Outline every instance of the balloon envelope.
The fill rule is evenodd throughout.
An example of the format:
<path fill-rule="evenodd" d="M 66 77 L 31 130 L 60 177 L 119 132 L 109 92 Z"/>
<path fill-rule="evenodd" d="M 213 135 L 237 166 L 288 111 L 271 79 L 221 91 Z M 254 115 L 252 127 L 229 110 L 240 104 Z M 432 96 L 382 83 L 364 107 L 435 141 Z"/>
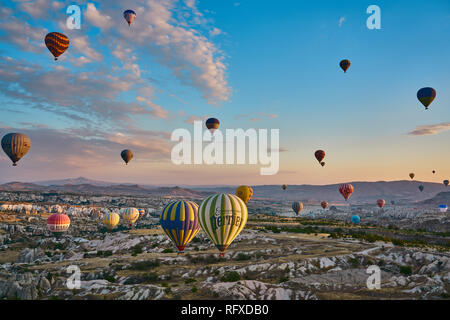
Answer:
<path fill-rule="evenodd" d="M 128 163 L 133 157 L 133 152 L 130 150 L 126 149 L 121 152 L 121 157 L 126 164 L 128 164 Z"/>
<path fill-rule="evenodd" d="M 424 186 L 423 185 L 419 185 L 418 187 L 421 192 L 424 190 Z"/>
<path fill-rule="evenodd" d="M 353 223 L 358 224 L 360 221 L 360 217 L 357 215 L 353 215 L 351 219 Z"/>
<path fill-rule="evenodd" d="M 103 218 L 103 222 L 109 230 L 110 231 L 112 231 L 117 224 L 119 223 L 120 219 L 120 218 L 119 214 L 112 212 L 108 212 L 110 213 L 106 213 Z"/>
<path fill-rule="evenodd" d="M 322 203 L 321 201 L 321 206 L 324 210 L 325 209 L 328 207 L 328 202 L 324 201 Z"/>
<path fill-rule="evenodd" d="M 322 161 L 325 157 L 325 152 L 322 150 L 317 150 L 315 153 L 315 157 L 318 161 L 320 164 Z"/>
<path fill-rule="evenodd" d="M 443 204 L 442 204 L 440 205 L 439 206 L 440 212 L 446 212 L 448 208 L 447 205 Z"/>
<path fill-rule="evenodd" d="M 219 127 L 220 123 L 218 119 L 214 118 L 210 118 L 206 120 L 206 126 L 211 133 L 213 134 Z"/>
<path fill-rule="evenodd" d="M 285 190 L 287 189 L 287 185 L 282 185 L 282 189 Z"/>
<path fill-rule="evenodd" d="M 195 202 L 189 201 L 172 201 L 163 208 L 160 218 L 160 225 L 164 231 L 178 249 L 180 254 L 183 252 L 185 247 L 196 235 L 200 229 L 198 214 L 198 206 Z"/>
<path fill-rule="evenodd" d="M 53 55 L 55 57 L 55 61 L 62 54 L 66 51 L 69 46 L 69 40 L 67 36 L 61 33 L 57 32 L 51 32 L 46 35 L 45 39 L 45 43 L 48 49 Z"/>
<path fill-rule="evenodd" d="M 240 198 L 247 204 L 248 202 L 251 198 L 253 194 L 253 191 L 251 187 L 244 185 L 240 186 L 236 189 L 236 195 Z"/>
<path fill-rule="evenodd" d="M 292 207 L 293 211 L 298 215 L 299 213 L 303 208 L 303 204 L 301 202 L 295 201 L 297 202 L 293 202 Z"/>
<path fill-rule="evenodd" d="M 139 210 L 135 208 L 131 207 L 129 208 L 123 208 L 121 211 L 121 216 L 124 221 L 130 225 L 130 226 L 136 222 L 140 215 Z"/>
<path fill-rule="evenodd" d="M 443 183 L 446 187 L 447 186 L 449 185 L 449 180 L 444 180 Z"/>
<path fill-rule="evenodd" d="M 123 15 L 125 19 L 129 25 L 130 27 L 130 25 L 134 20 L 136 16 L 136 13 L 132 10 L 127 10 L 125 11 L 124 11 Z"/>
<path fill-rule="evenodd" d="M 377 205 L 381 208 L 383 208 L 385 204 L 385 200 L 383 199 L 378 199 L 377 201 Z"/>
<path fill-rule="evenodd" d="M 340 66 L 344 72 L 346 72 L 348 68 L 349 68 L 351 63 L 350 62 L 348 59 L 345 59 L 340 61 Z"/>
<path fill-rule="evenodd" d="M 48 230 L 49 230 L 55 234 L 60 234 L 67 231 L 69 229 L 70 223 L 70 219 L 67 215 L 63 214 L 52 214 L 47 220 L 47 226 Z"/>
<path fill-rule="evenodd" d="M 353 186 L 350 184 L 341 184 L 339 188 L 339 191 L 346 201 L 347 201 L 349 197 L 350 197 L 354 190 Z"/>
<path fill-rule="evenodd" d="M 220 255 L 223 256 L 226 249 L 243 229 L 246 224 L 248 216 L 248 211 L 244 202 L 237 196 L 229 194 L 218 194 L 209 196 L 203 200 L 199 208 L 199 221 L 202 228 L 221 253 Z"/>
<path fill-rule="evenodd" d="M 426 88 L 421 88 L 417 93 L 417 97 L 420 102 L 425 106 L 425 109 L 428 109 L 428 107 L 436 97 L 436 90 L 430 87 L 424 87 Z"/>
<path fill-rule="evenodd" d="M 1 146 L 4 151 L 12 161 L 14 166 L 16 166 L 18 161 L 29 151 L 31 144 L 29 137 L 24 134 L 18 133 L 9 133 L 4 136 L 1 141 Z"/>
<path fill-rule="evenodd" d="M 412 180 L 415 176 L 415 174 L 414 173 L 410 173 L 409 176 Z"/>

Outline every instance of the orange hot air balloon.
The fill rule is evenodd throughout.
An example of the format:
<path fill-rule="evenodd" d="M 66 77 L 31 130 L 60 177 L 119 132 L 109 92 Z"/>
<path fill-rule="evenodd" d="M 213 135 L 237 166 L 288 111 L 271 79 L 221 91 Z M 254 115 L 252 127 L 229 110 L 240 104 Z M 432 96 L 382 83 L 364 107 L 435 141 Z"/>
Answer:
<path fill-rule="evenodd" d="M 70 219 L 67 215 L 63 214 L 54 214 L 48 218 L 47 221 L 47 226 L 48 230 L 52 232 L 54 235 L 58 236 L 65 232 L 69 229 L 70 223 Z"/>
<path fill-rule="evenodd" d="M 322 164 L 322 160 L 323 160 L 325 156 L 325 152 L 322 150 L 317 150 L 315 153 L 315 157 L 320 164 Z M 324 165 L 323 163 L 322 167 Z"/>
<path fill-rule="evenodd" d="M 67 36 L 61 33 L 57 32 L 51 32 L 46 35 L 45 39 L 45 43 L 49 51 L 53 54 L 55 59 L 53 60 L 58 60 L 58 57 L 66 51 L 69 46 L 69 40 Z"/>
<path fill-rule="evenodd" d="M 341 184 L 339 188 L 339 191 L 346 201 L 347 201 L 349 197 L 350 197 L 354 190 L 353 186 L 350 184 Z"/>
<path fill-rule="evenodd" d="M 321 201 L 321 206 L 324 210 L 325 209 L 328 207 L 328 202 L 324 201 L 322 203 Z"/>
<path fill-rule="evenodd" d="M 385 200 L 383 199 L 378 199 L 377 201 L 377 205 L 381 208 L 383 208 L 385 204 Z"/>

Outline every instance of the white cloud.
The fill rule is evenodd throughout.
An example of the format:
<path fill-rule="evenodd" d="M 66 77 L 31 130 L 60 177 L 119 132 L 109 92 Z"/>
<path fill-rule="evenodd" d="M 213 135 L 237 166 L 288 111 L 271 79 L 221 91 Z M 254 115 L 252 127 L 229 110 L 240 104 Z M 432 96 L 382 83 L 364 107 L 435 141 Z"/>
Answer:
<path fill-rule="evenodd" d="M 87 21 L 88 21 L 93 25 L 100 28 L 100 29 L 105 30 L 109 29 L 112 25 L 112 18 L 104 13 L 100 13 L 97 9 L 94 4 L 90 3 L 88 3 L 86 12 L 84 15 Z"/>
<path fill-rule="evenodd" d="M 346 19 L 346 17 L 344 16 L 340 18 L 339 20 L 339 24 L 338 24 L 340 28 L 342 26 Z"/>
<path fill-rule="evenodd" d="M 443 123 L 431 125 L 418 126 L 412 131 L 407 134 L 409 135 L 417 136 L 428 135 L 434 135 L 445 131 L 450 130 L 450 122 L 445 122 L 447 123 Z"/>

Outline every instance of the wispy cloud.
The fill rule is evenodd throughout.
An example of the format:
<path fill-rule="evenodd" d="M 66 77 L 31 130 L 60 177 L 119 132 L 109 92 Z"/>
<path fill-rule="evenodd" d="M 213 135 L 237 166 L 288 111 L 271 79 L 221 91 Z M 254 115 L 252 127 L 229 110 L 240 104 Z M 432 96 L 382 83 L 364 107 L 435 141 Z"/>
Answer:
<path fill-rule="evenodd" d="M 415 128 L 415 129 L 408 133 L 408 135 L 418 136 L 427 135 L 434 135 L 445 131 L 450 130 L 450 122 L 446 122 L 444 123 L 429 125 L 419 126 Z"/>
<path fill-rule="evenodd" d="M 346 19 L 346 17 L 344 16 L 342 17 L 340 17 L 338 25 L 340 26 L 338 27 L 341 27 L 345 21 Z"/>

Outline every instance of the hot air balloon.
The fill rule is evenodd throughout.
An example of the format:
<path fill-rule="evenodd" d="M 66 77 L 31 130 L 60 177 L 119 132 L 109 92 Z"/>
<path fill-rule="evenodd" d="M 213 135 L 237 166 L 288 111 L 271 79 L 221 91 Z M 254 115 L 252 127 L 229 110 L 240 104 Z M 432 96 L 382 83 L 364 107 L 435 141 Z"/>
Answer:
<path fill-rule="evenodd" d="M 202 228 L 216 246 L 220 252 L 220 256 L 224 257 L 224 252 L 240 232 L 242 231 L 246 224 L 248 216 L 248 211 L 244 202 L 237 196 L 229 194 L 217 194 L 209 196 L 205 199 L 202 202 L 199 209 L 199 221 Z"/>
<path fill-rule="evenodd" d="M 426 88 L 421 88 L 417 93 L 417 97 L 420 102 L 424 105 L 426 110 L 428 109 L 428 107 L 436 97 L 436 90 L 430 87 L 424 87 Z"/>
<path fill-rule="evenodd" d="M 206 120 L 206 126 L 211 133 L 212 135 L 219 127 L 220 123 L 218 119 L 214 118 L 210 118 Z"/>
<path fill-rule="evenodd" d="M 315 216 L 314 213 L 310 212 L 308 215 L 309 220 L 310 219 L 314 219 Z"/>
<path fill-rule="evenodd" d="M 130 150 L 126 149 L 121 152 L 121 156 L 124 161 L 126 164 L 127 165 L 129 161 L 133 158 L 133 152 Z"/>
<path fill-rule="evenodd" d="M 143 217 L 141 216 L 145 215 L 145 209 L 140 209 L 139 212 L 140 217 Z"/>
<path fill-rule="evenodd" d="M 351 220 L 354 224 L 358 224 L 360 221 L 360 217 L 357 215 L 353 215 L 355 216 L 352 216 Z"/>
<path fill-rule="evenodd" d="M 347 201 L 349 197 L 350 197 L 354 190 L 353 186 L 350 184 L 341 184 L 339 188 L 339 191 L 346 201 Z"/>
<path fill-rule="evenodd" d="M 301 210 L 302 212 L 303 207 L 303 204 L 300 202 L 297 201 L 292 203 L 292 208 L 294 212 L 298 215 Z"/>
<path fill-rule="evenodd" d="M 55 236 L 59 236 L 63 233 L 67 231 L 70 225 L 70 219 L 67 215 L 63 214 L 52 214 L 47 220 L 47 226 L 48 230 L 52 232 Z"/>
<path fill-rule="evenodd" d="M 325 209 L 328 207 L 328 202 L 324 201 L 321 202 L 321 206 L 324 210 Z"/>
<path fill-rule="evenodd" d="M 136 13 L 132 10 L 127 10 L 125 11 L 124 11 L 123 15 L 125 19 L 129 25 L 129 27 L 134 20 L 136 16 Z"/>
<path fill-rule="evenodd" d="M 198 206 L 195 202 L 189 201 L 173 201 L 166 205 L 162 211 L 160 219 L 160 223 L 162 228 L 175 245 L 179 251 L 179 254 L 183 253 L 185 247 L 197 234 L 200 228 L 198 213 Z"/>
<path fill-rule="evenodd" d="M 4 151 L 13 162 L 13 166 L 17 166 L 17 162 L 29 151 L 31 144 L 30 139 L 25 134 L 17 133 L 9 133 L 4 136 L 1 141 L 1 145 Z"/>
<path fill-rule="evenodd" d="M 244 185 L 240 186 L 236 189 L 236 195 L 240 198 L 247 204 L 248 202 L 251 198 L 253 194 L 253 191 L 251 187 Z"/>
<path fill-rule="evenodd" d="M 377 205 L 381 208 L 383 208 L 385 204 L 385 200 L 383 199 L 378 199 L 377 201 Z"/>
<path fill-rule="evenodd" d="M 448 208 L 447 205 L 443 204 L 439 205 L 439 208 L 440 212 L 446 212 Z"/>
<path fill-rule="evenodd" d="M 391 202 L 392 205 L 395 205 L 395 201 L 393 199 Z"/>
<path fill-rule="evenodd" d="M 343 69 L 344 73 L 345 73 L 350 66 L 350 64 L 351 64 L 349 60 L 345 59 L 343 60 L 341 60 L 340 63 L 340 67 Z"/>
<path fill-rule="evenodd" d="M 325 166 L 325 162 L 321 161 L 323 162 L 320 162 L 320 163 L 322 167 Z"/>
<path fill-rule="evenodd" d="M 325 156 L 325 152 L 322 150 L 318 150 L 316 151 L 315 152 L 315 157 L 319 163 L 323 166 L 326 164 L 324 162 L 322 165 L 322 160 L 323 160 Z"/>
<path fill-rule="evenodd" d="M 106 226 L 111 233 L 112 231 L 117 224 L 119 223 L 120 219 L 120 218 L 119 214 L 112 212 L 108 213 L 106 213 L 103 218 L 103 222 Z"/>
<path fill-rule="evenodd" d="M 432 173 L 435 174 L 435 170 L 432 170 Z"/>
<path fill-rule="evenodd" d="M 449 180 L 444 180 L 443 183 L 446 187 L 449 185 Z"/>
<path fill-rule="evenodd" d="M 48 49 L 54 56 L 54 60 L 58 60 L 58 57 L 66 51 L 69 46 L 69 40 L 67 36 L 61 33 L 57 32 L 51 32 L 46 35 L 45 39 L 45 43 Z"/>
<path fill-rule="evenodd" d="M 287 189 L 287 185 L 283 184 L 285 185 L 282 185 L 282 189 L 285 190 Z"/>
<path fill-rule="evenodd" d="M 411 179 L 414 179 L 415 175 L 414 173 L 410 173 L 409 176 Z"/>
<path fill-rule="evenodd" d="M 123 208 L 121 211 L 121 216 L 124 221 L 129 224 L 130 227 L 136 222 L 139 217 L 140 214 L 138 209 L 131 207 L 129 208 Z"/>
<path fill-rule="evenodd" d="M 424 186 L 423 185 L 419 185 L 418 187 L 421 192 L 424 190 Z"/>

